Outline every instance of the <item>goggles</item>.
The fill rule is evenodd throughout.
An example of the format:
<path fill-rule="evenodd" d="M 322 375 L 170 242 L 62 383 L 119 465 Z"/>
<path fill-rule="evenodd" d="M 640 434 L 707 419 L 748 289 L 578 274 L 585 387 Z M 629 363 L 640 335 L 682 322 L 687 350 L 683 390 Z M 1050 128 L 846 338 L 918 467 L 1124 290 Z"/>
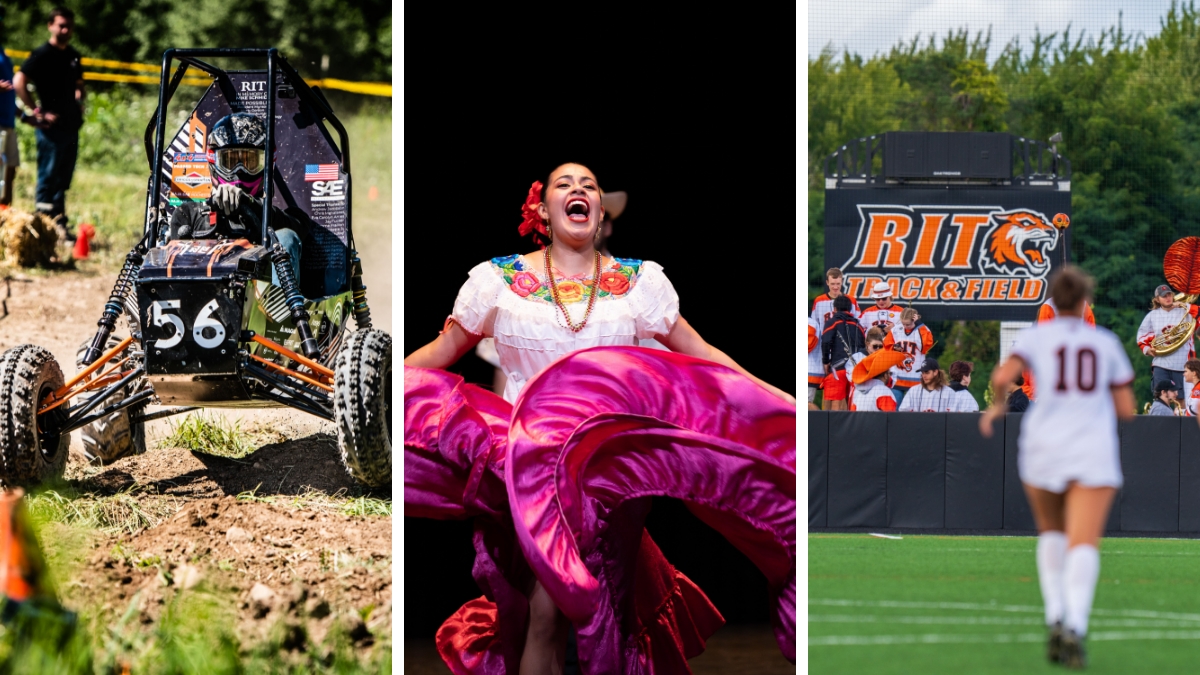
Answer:
<path fill-rule="evenodd" d="M 249 148 L 223 148 L 210 153 L 218 170 L 225 174 L 230 175 L 239 169 L 251 175 L 261 173 L 264 167 L 264 160 L 265 152 L 259 149 Z"/>

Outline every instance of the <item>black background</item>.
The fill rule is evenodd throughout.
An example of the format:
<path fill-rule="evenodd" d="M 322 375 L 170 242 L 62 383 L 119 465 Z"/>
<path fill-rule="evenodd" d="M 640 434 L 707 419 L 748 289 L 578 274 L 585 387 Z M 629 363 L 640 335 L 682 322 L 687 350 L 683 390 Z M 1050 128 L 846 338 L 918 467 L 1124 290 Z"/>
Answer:
<path fill-rule="evenodd" d="M 563 162 L 582 162 L 594 171 L 603 191 L 628 191 L 628 203 L 608 244 L 614 255 L 660 262 L 681 297 L 681 313 L 705 339 L 754 374 L 791 393 L 796 393 L 796 53 L 794 5 L 753 13 L 708 13 L 691 4 L 685 16 L 625 10 L 619 17 L 597 5 L 558 5 L 545 12 L 528 5 L 506 6 L 505 10 L 410 3 L 406 14 L 404 108 L 404 354 L 436 338 L 471 267 L 493 257 L 535 250 L 531 240 L 519 236 L 520 208 L 531 184 Z M 731 622 L 767 622 L 766 579 L 738 552 L 671 500 L 658 500 L 646 525 L 672 563 L 699 583 Z M 405 635 L 426 638 L 461 603 L 480 594 L 470 577 L 470 525 L 405 518 Z M 473 382 L 491 385 L 492 368 L 471 353 L 450 369 Z"/>

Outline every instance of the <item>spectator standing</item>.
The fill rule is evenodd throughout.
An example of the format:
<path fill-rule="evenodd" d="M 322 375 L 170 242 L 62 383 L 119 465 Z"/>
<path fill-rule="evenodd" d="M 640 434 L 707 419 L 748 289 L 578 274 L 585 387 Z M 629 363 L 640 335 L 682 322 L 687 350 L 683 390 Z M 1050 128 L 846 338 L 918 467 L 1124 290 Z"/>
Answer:
<path fill-rule="evenodd" d="M 1195 386 L 1200 380 L 1200 359 L 1189 359 L 1185 364 L 1184 379 L 1185 377 L 1185 389 L 1183 401 L 1186 416 L 1195 416 L 1200 415 L 1200 387 Z"/>
<path fill-rule="evenodd" d="M 11 206 L 14 180 L 19 164 L 19 147 L 15 128 L 16 114 L 16 95 L 13 83 L 13 63 L 4 51 L 3 42 L 6 42 L 5 8 L 0 5 L 0 158 L 3 164 L 2 184 L 0 182 L 0 211 Z"/>
<path fill-rule="evenodd" d="M 894 366 L 910 358 L 907 354 L 897 351 L 878 349 L 864 358 L 853 368 L 851 375 L 854 386 L 854 392 L 850 410 L 869 412 L 877 411 L 890 412 L 897 410 L 897 404 L 887 381 L 891 377 L 890 372 Z"/>
<path fill-rule="evenodd" d="M 845 370 L 850 376 L 853 384 L 853 373 L 858 364 L 865 360 L 869 355 L 873 354 L 882 348 L 884 335 L 882 330 L 878 328 L 873 328 L 866 333 L 864 349 L 851 355 L 848 360 Z M 854 399 L 857 389 L 856 387 L 851 387 L 848 401 L 850 409 L 854 410 Z M 884 380 L 890 388 L 891 384 L 891 377 Z"/>
<path fill-rule="evenodd" d="M 920 315 L 911 307 L 903 310 L 900 315 L 900 323 L 892 327 L 885 337 L 883 347 L 900 351 L 912 356 L 911 360 L 893 369 L 893 391 L 898 401 L 902 402 L 905 394 L 910 388 L 920 383 L 920 370 L 926 355 L 934 344 L 932 333 L 924 324 L 919 323 Z"/>
<path fill-rule="evenodd" d="M 81 56 L 69 43 L 73 34 L 75 17 L 71 10 L 59 7 L 50 12 L 48 26 L 50 40 L 32 51 L 13 80 L 16 93 L 27 109 L 22 119 L 36 126 L 38 157 L 38 172 L 35 208 L 57 222 L 60 234 L 69 241 L 73 240 L 65 207 L 66 192 L 70 187 L 78 152 L 79 130 L 82 124 L 84 95 Z M 36 105 L 28 89 L 30 82 L 36 87 L 38 101 Z"/>
<path fill-rule="evenodd" d="M 1023 375 L 1018 375 L 1012 384 L 1007 398 L 1008 412 L 1017 412 L 1021 413 L 1026 412 L 1030 404 L 1030 400 L 1023 390 L 1023 386 L 1025 383 Z"/>
<path fill-rule="evenodd" d="M 822 351 L 820 347 L 821 343 L 817 321 L 810 316 L 808 320 L 808 400 L 810 404 L 814 404 L 816 393 L 821 387 L 825 375 L 822 363 Z"/>
<path fill-rule="evenodd" d="M 1173 381 L 1167 379 L 1156 382 L 1154 389 L 1155 393 L 1155 398 L 1148 412 L 1149 416 L 1176 416 L 1175 409 L 1172 403 L 1177 401 L 1178 391 Z"/>
<path fill-rule="evenodd" d="M 956 394 L 956 412 L 979 412 L 978 402 L 968 389 L 971 381 L 971 375 L 973 371 L 973 364 L 965 361 L 954 361 L 949 368 L 950 387 Z"/>
<path fill-rule="evenodd" d="M 921 385 L 912 387 L 905 395 L 898 409 L 902 412 L 951 412 L 955 410 L 957 394 L 947 386 L 947 382 L 945 376 L 936 360 L 932 358 L 927 358 L 919 370 L 921 374 Z"/>
<path fill-rule="evenodd" d="M 852 312 L 851 299 L 844 295 L 840 295 L 833 300 L 834 313 L 825 326 L 821 337 L 822 363 L 826 375 L 823 385 L 823 408 L 827 410 L 847 410 L 850 382 L 845 368 L 850 356 L 865 347 L 865 338 L 863 329 Z"/>
<path fill-rule="evenodd" d="M 860 321 L 865 331 L 877 325 L 887 332 L 900 322 L 901 309 L 892 302 L 892 290 L 890 285 L 885 282 L 878 282 L 873 287 L 870 297 L 875 300 L 875 305 L 864 309 L 860 314 Z"/>
<path fill-rule="evenodd" d="M 822 336 L 825 324 L 835 311 L 832 304 L 836 298 L 842 295 L 842 290 L 844 279 L 842 271 L 835 267 L 826 271 L 825 281 L 829 292 L 819 296 L 814 300 L 810 318 L 815 321 L 817 334 Z M 859 313 L 859 308 L 854 298 L 848 298 L 851 304 L 851 312 L 857 317 Z"/>
<path fill-rule="evenodd" d="M 1137 334 L 1138 344 L 1144 354 L 1152 357 L 1152 396 L 1158 397 L 1157 383 L 1165 379 L 1170 379 L 1175 385 L 1174 390 L 1182 390 L 1184 382 L 1183 376 L 1184 364 L 1195 356 L 1193 341 L 1169 354 L 1160 354 L 1151 346 L 1154 340 L 1181 322 L 1188 315 L 1196 318 L 1200 307 L 1186 303 L 1175 304 L 1174 293 L 1168 285 L 1163 284 L 1157 287 L 1154 297 L 1151 302 L 1151 310 L 1142 321 Z"/>

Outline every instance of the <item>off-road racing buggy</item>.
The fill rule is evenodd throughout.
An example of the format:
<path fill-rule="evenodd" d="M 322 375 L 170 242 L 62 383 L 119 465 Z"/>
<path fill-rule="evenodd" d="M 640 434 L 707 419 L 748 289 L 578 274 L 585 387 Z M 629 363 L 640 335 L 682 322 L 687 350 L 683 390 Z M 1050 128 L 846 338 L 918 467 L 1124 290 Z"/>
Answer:
<path fill-rule="evenodd" d="M 391 337 L 372 327 L 351 225 L 351 167 L 347 133 L 318 88 L 310 88 L 276 49 L 171 49 L 163 55 L 158 108 L 144 135 L 150 169 L 144 237 L 127 255 L 93 337 L 80 346 L 76 375 L 67 381 L 51 352 L 28 343 L 0 355 L 0 481 L 7 485 L 33 485 L 62 475 L 66 463 L 70 432 L 80 429 L 87 455 L 103 461 L 145 450 L 144 423 L 202 407 L 291 407 L 337 423 L 337 442 L 346 468 L 360 482 L 375 487 L 391 482 Z M 208 128 L 224 117 L 245 111 L 265 121 L 264 174 L 260 229 L 248 228 L 245 238 L 171 239 L 170 214 L 188 202 L 203 203 L 210 195 Z M 213 80 L 178 133 L 166 138 L 167 106 L 189 69 L 201 70 Z M 307 231 L 297 276 L 271 222 L 280 210 L 305 221 Z M 201 59 L 224 58 L 266 60 L 267 70 L 223 70 Z M 123 315 L 130 335 L 119 340 L 114 334 Z M 148 413 L 150 404 L 170 407 Z"/>

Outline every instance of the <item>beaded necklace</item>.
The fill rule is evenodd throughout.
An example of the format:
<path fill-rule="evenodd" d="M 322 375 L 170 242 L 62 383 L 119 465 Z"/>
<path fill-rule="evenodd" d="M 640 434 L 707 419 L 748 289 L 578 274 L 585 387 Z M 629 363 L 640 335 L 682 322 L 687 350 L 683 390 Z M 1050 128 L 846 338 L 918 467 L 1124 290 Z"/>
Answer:
<path fill-rule="evenodd" d="M 567 324 L 567 328 L 573 332 L 579 332 L 585 325 L 595 304 L 600 274 L 601 258 L 599 251 L 595 251 L 595 267 L 592 286 L 589 291 L 588 304 L 583 318 L 578 324 L 574 323 L 559 296 L 558 289 L 552 270 L 551 252 L 552 244 L 546 249 L 544 257 L 546 272 L 554 301 L 561 312 Z"/>

